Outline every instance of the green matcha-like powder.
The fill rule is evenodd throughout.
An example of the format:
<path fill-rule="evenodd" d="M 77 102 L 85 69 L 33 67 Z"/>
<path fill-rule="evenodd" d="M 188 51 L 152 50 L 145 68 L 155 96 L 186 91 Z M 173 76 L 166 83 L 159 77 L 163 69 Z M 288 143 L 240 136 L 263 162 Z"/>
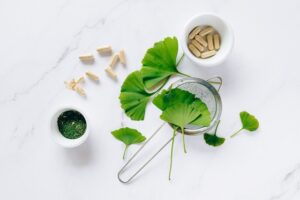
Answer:
<path fill-rule="evenodd" d="M 58 118 L 57 122 L 59 131 L 65 137 L 69 139 L 76 139 L 80 137 L 85 133 L 86 129 L 86 121 L 82 114 L 77 111 L 73 110 L 69 110 L 62 113 Z"/>

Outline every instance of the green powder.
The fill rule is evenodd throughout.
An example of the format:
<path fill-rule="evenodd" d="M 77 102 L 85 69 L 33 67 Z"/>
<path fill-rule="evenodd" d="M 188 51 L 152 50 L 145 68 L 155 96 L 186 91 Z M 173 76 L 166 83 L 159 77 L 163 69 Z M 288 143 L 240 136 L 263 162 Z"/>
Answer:
<path fill-rule="evenodd" d="M 76 139 L 82 136 L 84 133 L 86 129 L 86 121 L 82 114 L 77 111 L 73 110 L 69 110 L 62 113 L 58 118 L 57 122 L 60 133 L 65 137 L 69 139 Z"/>

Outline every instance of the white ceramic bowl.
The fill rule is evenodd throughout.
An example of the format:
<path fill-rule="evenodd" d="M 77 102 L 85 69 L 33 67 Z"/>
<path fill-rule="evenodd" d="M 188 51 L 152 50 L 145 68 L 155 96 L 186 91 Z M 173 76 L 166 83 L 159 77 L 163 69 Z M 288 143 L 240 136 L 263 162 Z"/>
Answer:
<path fill-rule="evenodd" d="M 59 108 L 53 113 L 50 124 L 51 132 L 52 137 L 56 143 L 66 148 L 71 148 L 76 147 L 80 145 L 85 142 L 88 137 L 89 133 L 89 122 L 87 116 L 79 109 L 75 107 L 71 106 L 66 106 L 68 107 L 61 107 Z M 68 111 L 68 110 L 72 110 L 77 111 L 82 114 L 86 121 L 86 129 L 84 134 L 80 137 L 76 139 L 69 139 L 64 137 L 60 132 L 58 128 L 57 122 L 58 118 L 63 112 Z"/>
<path fill-rule="evenodd" d="M 234 43 L 234 35 L 231 26 L 225 21 L 220 17 L 214 14 L 210 13 L 202 13 L 204 14 L 197 15 L 191 18 L 187 23 L 184 28 L 184 31 L 182 37 L 182 44 L 183 50 L 186 56 L 195 63 L 199 65 L 200 66 L 206 67 L 210 67 L 215 66 L 220 64 L 227 58 L 231 51 Z M 188 48 L 188 36 L 191 31 L 197 26 L 202 26 L 200 25 L 205 26 L 203 25 L 208 25 L 213 27 L 219 32 L 221 39 L 220 49 L 218 51 L 215 55 L 209 58 L 204 59 L 200 58 L 198 58 L 192 54 Z"/>

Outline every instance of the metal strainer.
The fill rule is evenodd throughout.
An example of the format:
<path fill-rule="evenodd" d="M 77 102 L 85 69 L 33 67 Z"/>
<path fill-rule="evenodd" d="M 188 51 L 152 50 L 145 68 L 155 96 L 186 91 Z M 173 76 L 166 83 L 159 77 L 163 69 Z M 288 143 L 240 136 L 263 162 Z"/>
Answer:
<path fill-rule="evenodd" d="M 218 92 L 222 85 L 222 81 L 221 77 L 215 77 L 205 81 L 205 80 L 197 78 L 184 78 L 177 81 L 171 85 L 171 88 L 179 88 L 190 92 L 194 94 L 204 102 L 207 106 L 211 114 L 212 121 L 209 127 L 203 127 L 192 125 L 187 125 L 184 130 L 184 134 L 189 135 L 194 135 L 203 134 L 214 128 L 220 119 L 221 114 L 222 110 L 222 104 L 220 96 Z M 123 180 L 121 177 L 127 167 L 139 153 L 153 138 L 160 130 L 167 123 L 163 123 L 149 138 L 133 155 L 121 169 L 118 173 L 118 178 L 120 182 L 125 183 L 129 182 L 153 159 L 172 141 L 172 137 L 152 156 L 130 177 L 126 180 Z M 216 89 L 213 85 L 217 85 Z"/>

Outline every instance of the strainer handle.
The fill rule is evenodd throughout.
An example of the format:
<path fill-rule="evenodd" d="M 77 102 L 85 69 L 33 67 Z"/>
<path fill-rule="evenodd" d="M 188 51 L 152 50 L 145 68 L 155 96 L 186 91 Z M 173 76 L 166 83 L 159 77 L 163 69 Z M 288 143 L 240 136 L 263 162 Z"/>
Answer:
<path fill-rule="evenodd" d="M 218 85 L 217 88 L 218 93 L 221 88 L 223 83 L 223 82 L 222 78 L 219 76 L 215 76 L 217 77 L 213 77 L 209 79 L 207 79 L 207 83 L 208 82 L 213 85 Z"/>
<path fill-rule="evenodd" d="M 132 156 L 127 162 L 120 170 L 118 173 L 118 180 L 123 183 L 127 183 L 131 181 L 136 175 L 150 163 L 165 147 L 172 141 L 173 137 L 170 138 L 165 144 L 161 146 L 159 150 L 155 153 L 135 172 L 127 180 L 123 180 L 121 177 L 121 176 L 126 170 L 126 168 L 132 161 L 140 152 L 153 138 L 160 130 L 166 123 L 164 122 L 150 137 Z"/>

